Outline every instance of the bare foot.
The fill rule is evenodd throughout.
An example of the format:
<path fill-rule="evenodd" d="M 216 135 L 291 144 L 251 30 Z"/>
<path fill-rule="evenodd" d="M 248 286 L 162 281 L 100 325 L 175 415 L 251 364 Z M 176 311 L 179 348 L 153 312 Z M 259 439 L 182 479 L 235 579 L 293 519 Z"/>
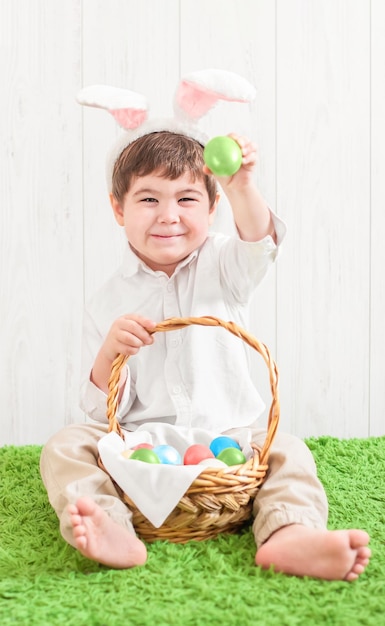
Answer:
<path fill-rule="evenodd" d="M 282 528 L 275 532 L 258 550 L 255 558 L 256 564 L 267 570 L 272 566 L 275 571 L 297 576 L 306 576 L 330 580 L 339 580 L 352 581 L 358 578 L 368 564 L 372 552 L 368 549 L 369 537 L 365 531 L 359 530 L 338 530 L 332 531 L 309 528 L 301 525 L 291 525 Z"/>
<path fill-rule="evenodd" d="M 76 547 L 82 554 L 88 558 L 113 568 L 122 569 L 144 564 L 147 558 L 147 552 L 144 543 L 134 535 L 126 528 L 118 524 L 110 518 L 106 512 L 90 498 L 82 497 L 77 500 L 76 504 L 69 504 L 68 509 L 71 520 Z"/>

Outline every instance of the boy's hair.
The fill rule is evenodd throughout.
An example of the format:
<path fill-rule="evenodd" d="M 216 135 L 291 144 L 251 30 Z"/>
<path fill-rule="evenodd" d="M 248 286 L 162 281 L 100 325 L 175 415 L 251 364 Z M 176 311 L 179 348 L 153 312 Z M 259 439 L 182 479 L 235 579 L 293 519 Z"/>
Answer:
<path fill-rule="evenodd" d="M 129 189 L 134 177 L 146 176 L 156 171 L 163 177 L 175 180 L 186 172 L 191 173 L 193 180 L 203 180 L 208 193 L 210 206 L 216 201 L 217 187 L 214 177 L 210 175 L 206 175 L 201 171 L 204 165 L 203 154 L 203 146 L 191 137 L 167 131 L 148 133 L 139 138 L 125 148 L 117 159 L 114 165 L 112 179 L 112 195 L 122 204 L 125 195 Z"/>

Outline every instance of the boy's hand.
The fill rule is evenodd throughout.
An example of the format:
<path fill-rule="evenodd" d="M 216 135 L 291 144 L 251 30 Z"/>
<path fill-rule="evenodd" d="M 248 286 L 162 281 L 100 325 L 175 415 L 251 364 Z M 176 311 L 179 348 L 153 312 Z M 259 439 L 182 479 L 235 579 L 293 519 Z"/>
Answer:
<path fill-rule="evenodd" d="M 156 325 L 154 321 L 135 314 L 129 314 L 118 318 L 112 325 L 104 342 L 100 351 L 105 357 L 111 361 L 115 359 L 118 354 L 129 356 L 135 355 L 142 346 L 152 344 L 154 339 L 150 331 L 153 331 Z"/>

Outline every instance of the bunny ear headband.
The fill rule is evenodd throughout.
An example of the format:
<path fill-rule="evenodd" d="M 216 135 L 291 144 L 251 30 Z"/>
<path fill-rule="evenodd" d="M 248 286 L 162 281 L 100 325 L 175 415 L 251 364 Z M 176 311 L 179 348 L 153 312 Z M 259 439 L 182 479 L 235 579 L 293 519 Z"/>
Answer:
<path fill-rule="evenodd" d="M 142 95 L 132 91 L 101 85 L 94 85 L 83 88 L 77 95 L 77 101 L 83 105 L 105 109 L 111 114 L 122 128 L 124 132 L 115 144 L 107 157 L 106 170 L 108 189 L 110 193 L 112 186 L 112 175 L 115 162 L 124 149 L 131 143 L 140 137 L 153 132 L 168 131 L 186 135 L 205 145 L 209 139 L 199 128 L 196 122 L 210 110 L 220 100 L 235 102 L 249 102 L 255 98 L 255 88 L 246 80 L 237 74 L 222 70 L 208 69 L 191 73 L 182 78 L 175 93 L 174 104 L 174 117 L 169 119 L 147 119 L 148 107 L 146 98 Z"/>

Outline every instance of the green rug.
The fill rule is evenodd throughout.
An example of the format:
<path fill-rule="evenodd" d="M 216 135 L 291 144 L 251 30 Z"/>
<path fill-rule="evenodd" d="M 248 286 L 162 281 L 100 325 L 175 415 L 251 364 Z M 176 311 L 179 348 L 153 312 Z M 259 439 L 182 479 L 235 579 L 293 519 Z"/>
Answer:
<path fill-rule="evenodd" d="M 357 625 L 376 626 L 385 623 L 385 438 L 345 440 L 324 437 L 306 440 L 317 462 L 321 479 L 327 491 L 330 504 L 329 528 L 362 527 L 371 534 L 372 560 L 366 572 L 354 583 L 332 582 L 296 578 L 261 570 L 254 566 L 254 542 L 249 528 L 235 536 L 222 536 L 213 540 L 182 545 L 159 542 L 149 545 L 149 559 L 144 567 L 123 571 L 110 570 L 84 558 L 61 539 L 55 514 L 50 507 L 38 473 L 40 446 L 0 447 L 0 626 L 161 626 L 294 626 L 307 625 L 353 626 Z"/>

